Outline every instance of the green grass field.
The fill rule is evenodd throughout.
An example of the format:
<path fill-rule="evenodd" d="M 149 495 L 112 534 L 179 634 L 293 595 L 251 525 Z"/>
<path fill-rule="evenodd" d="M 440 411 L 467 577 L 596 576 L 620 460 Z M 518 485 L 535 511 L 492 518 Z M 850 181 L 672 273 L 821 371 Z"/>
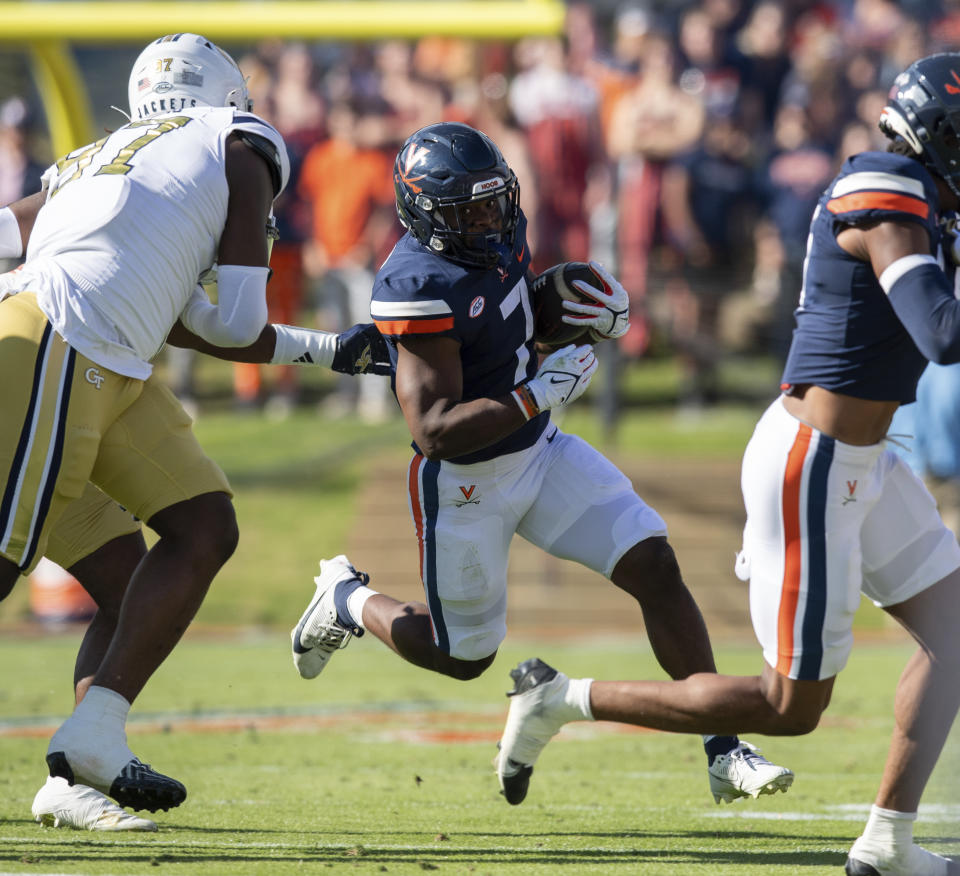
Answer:
<path fill-rule="evenodd" d="M 499 795 L 491 763 L 506 711 L 509 668 L 534 654 L 577 676 L 662 678 L 643 637 L 534 641 L 512 632 L 492 669 L 475 682 L 459 683 L 405 665 L 371 637 L 353 643 L 316 682 L 301 681 L 290 661 L 288 629 L 303 607 L 304 570 L 340 549 L 357 520 L 356 493 L 371 459 L 386 454 L 405 464 L 408 440 L 401 422 L 375 428 L 348 421 L 327 423 L 306 409 L 282 423 L 233 416 L 213 405 L 196 424 L 202 442 L 233 482 L 242 535 L 240 548 L 213 586 L 193 629 L 137 700 L 129 727 L 131 747 L 145 760 L 184 781 L 190 793 L 183 807 L 157 815 L 159 833 L 111 835 L 44 829 L 31 820 L 30 803 L 45 774 L 43 759 L 49 735 L 72 708 L 71 674 L 79 633 L 48 634 L 29 625 L 26 585 L 0 607 L 0 873 L 169 874 L 385 873 L 514 874 L 802 874 L 839 873 L 874 795 L 890 729 L 893 687 L 908 653 L 904 638 L 867 633 L 837 685 L 833 705 L 816 733 L 799 739 L 750 739 L 798 774 L 791 793 L 717 808 L 709 793 L 701 744 L 696 738 L 582 723 L 566 728 L 540 759 L 527 802 L 510 808 Z M 624 418 L 615 436 L 618 454 L 740 454 L 756 418 L 756 406 L 729 407 L 694 424 L 641 404 Z M 960 854 L 960 740 L 955 733 L 934 777 L 916 834 L 937 851 Z M 760 659 L 753 641 L 717 649 L 721 672 L 755 673 Z M 585 404 L 567 414 L 563 428 L 602 444 L 607 438 Z M 631 398 L 669 392 L 671 374 L 655 370 L 652 383 L 626 386 Z"/>
<path fill-rule="evenodd" d="M 499 795 L 491 761 L 506 709 L 507 673 L 516 660 L 536 654 L 571 673 L 604 677 L 661 676 L 645 643 L 622 640 L 563 642 L 511 641 L 485 676 L 467 685 L 427 674 L 400 663 L 378 643 L 365 638 L 338 655 L 322 677 L 309 683 L 295 675 L 284 633 L 250 638 L 191 635 L 163 667 L 137 703 L 129 732 L 132 747 L 145 759 L 185 781 L 190 794 L 182 808 L 157 815 L 157 834 L 96 834 L 42 828 L 29 819 L 31 798 L 42 781 L 46 737 L 68 709 L 68 677 L 76 636 L 6 639 L 0 647 L 6 681 L 0 703 L 0 872 L 128 874 L 159 872 L 175 874 L 376 873 L 410 874 L 432 869 L 452 874 L 786 874 L 839 872 L 874 792 L 889 730 L 892 686 L 907 653 L 902 645 L 863 645 L 838 683 L 834 703 L 816 733 L 799 739 L 753 739 L 771 757 L 792 767 L 798 776 L 790 793 L 717 807 L 709 794 L 699 739 L 583 723 L 567 726 L 540 759 L 526 803 L 510 808 Z M 916 834 L 938 851 L 958 853 L 960 802 L 955 785 L 960 749 L 953 741 L 936 773 Z M 720 650 L 720 670 L 750 673 L 758 663 L 753 647 Z"/>

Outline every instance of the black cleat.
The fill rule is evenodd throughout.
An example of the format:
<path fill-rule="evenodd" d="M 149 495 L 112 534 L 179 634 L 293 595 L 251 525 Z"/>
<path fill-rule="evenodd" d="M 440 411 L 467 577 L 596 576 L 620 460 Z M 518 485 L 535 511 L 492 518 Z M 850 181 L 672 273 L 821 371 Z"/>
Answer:
<path fill-rule="evenodd" d="M 122 770 L 120 774 L 114 781 L 108 793 L 112 797 L 121 805 L 136 810 L 145 809 L 154 812 L 160 809 L 166 811 L 183 803 L 187 795 L 185 786 L 178 781 L 153 770 L 149 764 L 144 764 L 134 757 Z"/>
<path fill-rule="evenodd" d="M 107 790 L 82 777 L 78 780 L 107 794 L 122 806 L 135 810 L 166 811 L 183 803 L 187 795 L 186 788 L 178 781 L 155 771 L 147 764 L 134 757 L 124 767 Z M 48 754 L 46 759 L 51 776 L 64 778 L 71 787 L 78 781 L 63 751 Z"/>
<path fill-rule="evenodd" d="M 544 683 L 551 681 L 557 674 L 557 670 L 553 668 L 538 658 L 531 658 L 522 662 L 509 673 L 514 683 L 514 689 L 506 694 L 509 697 L 524 693 Z"/>

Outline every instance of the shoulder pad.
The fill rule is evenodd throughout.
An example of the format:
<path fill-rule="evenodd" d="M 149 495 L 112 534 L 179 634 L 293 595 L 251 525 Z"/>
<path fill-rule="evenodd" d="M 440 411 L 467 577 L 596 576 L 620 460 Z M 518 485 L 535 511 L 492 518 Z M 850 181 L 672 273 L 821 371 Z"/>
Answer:
<path fill-rule="evenodd" d="M 238 138 L 264 158 L 270 170 L 275 198 L 280 192 L 283 185 L 283 168 L 279 150 L 274 142 L 266 137 L 248 130 L 238 129 L 235 133 Z"/>
<path fill-rule="evenodd" d="M 938 208 L 938 196 L 932 179 L 924 167 L 914 160 L 889 153 L 870 152 L 854 156 L 845 162 L 840 173 L 829 188 L 825 206 L 834 218 L 846 223 L 907 219 L 932 225 Z"/>

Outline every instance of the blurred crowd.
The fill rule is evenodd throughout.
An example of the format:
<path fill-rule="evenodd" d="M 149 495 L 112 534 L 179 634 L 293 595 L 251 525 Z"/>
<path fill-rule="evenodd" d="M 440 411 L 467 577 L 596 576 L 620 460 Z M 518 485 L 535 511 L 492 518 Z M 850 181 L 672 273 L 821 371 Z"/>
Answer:
<path fill-rule="evenodd" d="M 372 276 L 401 231 L 393 210 L 392 161 L 400 144 L 414 129 L 443 119 L 464 121 L 483 130 L 498 143 L 520 180 L 536 271 L 563 260 L 598 259 L 618 275 L 632 296 L 632 327 L 617 351 L 624 364 L 653 353 L 677 356 L 682 368 L 681 402 L 696 408 L 719 398 L 718 364 L 731 351 L 784 356 L 799 292 L 809 219 L 818 196 L 847 154 L 886 145 L 875 124 L 895 75 L 923 54 L 960 47 L 960 4 L 955 0 L 804 2 L 800 0 L 699 0 L 684 3 L 647 0 L 607 11 L 597 4 L 570 2 L 563 36 L 500 43 L 429 37 L 412 42 L 338 43 L 263 42 L 239 57 L 258 111 L 285 136 L 294 173 L 277 207 L 281 236 L 272 253 L 271 320 L 336 329 L 367 319 Z M 18 133 L 29 115 L 17 98 L 0 107 L 0 203 L 7 203 L 36 183 L 34 169 Z M 237 366 L 234 386 L 237 406 L 283 413 L 298 402 L 297 371 Z M 374 422 L 396 411 L 384 380 L 344 380 L 327 399 L 327 414 L 352 412 Z M 178 393 L 190 396 L 190 360 L 173 364 Z"/>

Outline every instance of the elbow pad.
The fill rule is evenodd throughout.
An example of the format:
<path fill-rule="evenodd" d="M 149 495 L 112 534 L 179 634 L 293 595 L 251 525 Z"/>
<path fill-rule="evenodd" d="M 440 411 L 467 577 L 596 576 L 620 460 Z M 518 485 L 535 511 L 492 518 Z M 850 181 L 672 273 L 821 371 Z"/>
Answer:
<path fill-rule="evenodd" d="M 218 304 L 214 305 L 204 296 L 194 295 L 181 315 L 181 320 L 190 331 L 212 344 L 221 347 L 244 347 L 256 341 L 267 322 L 266 285 L 270 269 L 263 267 L 220 265 L 217 273 Z"/>

